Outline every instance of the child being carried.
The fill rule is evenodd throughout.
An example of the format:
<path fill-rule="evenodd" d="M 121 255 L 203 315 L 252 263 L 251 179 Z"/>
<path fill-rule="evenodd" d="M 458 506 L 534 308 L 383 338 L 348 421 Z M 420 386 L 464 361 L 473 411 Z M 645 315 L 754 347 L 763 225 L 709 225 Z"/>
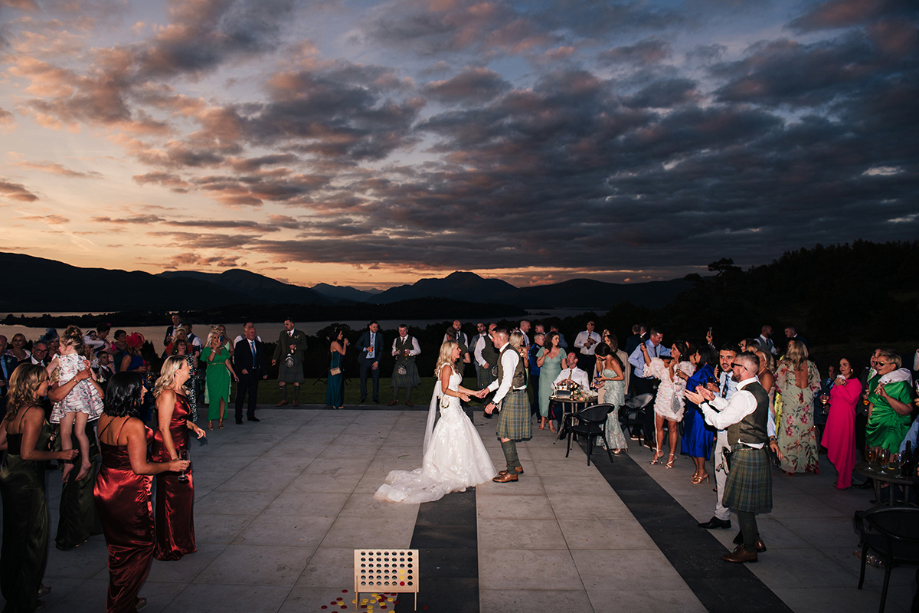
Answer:
<path fill-rule="evenodd" d="M 72 449 L 72 434 L 76 435 L 79 446 L 81 466 L 75 480 L 82 480 L 92 468 L 89 458 L 89 440 L 86 434 L 86 422 L 98 419 L 102 412 L 103 404 L 100 389 L 91 370 L 92 377 L 79 381 L 62 401 L 55 403 L 51 417 L 51 423 L 60 423 L 62 449 L 67 450 Z M 88 360 L 81 355 L 84 348 L 83 334 L 77 326 L 69 326 L 62 335 L 60 341 L 60 353 L 53 358 L 46 368 L 53 381 L 57 370 L 57 382 L 62 385 L 72 380 L 80 371 L 89 369 Z M 68 475 L 74 468 L 73 463 L 66 463 L 63 470 L 62 480 L 66 482 Z"/>

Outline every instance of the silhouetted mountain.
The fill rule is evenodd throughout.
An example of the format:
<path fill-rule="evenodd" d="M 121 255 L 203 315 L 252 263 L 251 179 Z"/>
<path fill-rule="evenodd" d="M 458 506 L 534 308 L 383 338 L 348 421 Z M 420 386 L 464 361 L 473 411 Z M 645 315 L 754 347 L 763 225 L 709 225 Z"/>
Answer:
<path fill-rule="evenodd" d="M 310 288 L 287 284 L 259 274 L 240 269 L 231 269 L 218 274 L 189 271 L 169 271 L 161 273 L 157 276 L 169 278 L 191 278 L 212 283 L 233 291 L 237 292 L 246 297 L 241 303 L 260 304 L 328 304 L 336 302 Z"/>
<path fill-rule="evenodd" d="M 364 291 L 348 286 L 335 286 L 324 283 L 320 283 L 312 287 L 313 290 L 333 300 L 344 300 L 356 302 L 369 302 L 372 297 L 380 292 L 377 290 Z"/>
<path fill-rule="evenodd" d="M 604 310 L 615 304 L 626 302 L 651 307 L 661 307 L 668 303 L 681 292 L 692 287 L 692 283 L 683 279 L 635 284 L 615 284 L 586 279 L 576 279 L 557 284 L 519 288 L 499 279 L 485 279 L 473 273 L 465 272 L 455 272 L 442 279 L 422 279 L 412 285 L 405 285 L 389 289 L 371 298 L 370 302 L 381 304 L 402 300 L 428 297 L 461 300 L 472 300 L 485 303 L 497 302 L 531 308 L 592 308 Z"/>

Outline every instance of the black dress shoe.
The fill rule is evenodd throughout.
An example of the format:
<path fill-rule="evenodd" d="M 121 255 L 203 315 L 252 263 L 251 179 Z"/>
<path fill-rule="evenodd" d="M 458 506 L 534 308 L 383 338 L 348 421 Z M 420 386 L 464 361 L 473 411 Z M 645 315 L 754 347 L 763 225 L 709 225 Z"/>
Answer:
<path fill-rule="evenodd" d="M 236 424 L 240 425 L 244 423 L 242 419 L 237 419 L 236 422 Z"/>
<path fill-rule="evenodd" d="M 253 422 L 260 422 L 261 420 L 256 417 L 250 417 L 249 416 L 248 421 Z"/>
<path fill-rule="evenodd" d="M 711 529 L 715 529 L 719 528 L 724 529 L 731 529 L 731 520 L 722 520 L 716 517 L 712 517 L 708 522 L 698 524 L 699 528 Z"/>

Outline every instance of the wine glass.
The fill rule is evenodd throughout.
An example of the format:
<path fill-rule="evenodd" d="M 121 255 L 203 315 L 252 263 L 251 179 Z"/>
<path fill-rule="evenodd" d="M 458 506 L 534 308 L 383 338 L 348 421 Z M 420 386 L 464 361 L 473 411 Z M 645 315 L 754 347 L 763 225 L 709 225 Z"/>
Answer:
<path fill-rule="evenodd" d="M 873 447 L 868 447 L 867 453 L 868 467 L 869 470 L 873 470 L 873 466 L 877 459 L 877 448 L 872 446 Z"/>
<path fill-rule="evenodd" d="M 887 472 L 896 474 L 898 471 L 900 463 L 900 454 L 895 452 L 889 454 L 888 462 L 886 468 Z"/>
<path fill-rule="evenodd" d="M 183 470 L 178 474 L 177 480 L 183 483 L 185 483 L 189 480 L 185 470 Z M 182 449 L 179 453 L 179 459 L 185 461 L 189 459 L 188 449 Z"/>

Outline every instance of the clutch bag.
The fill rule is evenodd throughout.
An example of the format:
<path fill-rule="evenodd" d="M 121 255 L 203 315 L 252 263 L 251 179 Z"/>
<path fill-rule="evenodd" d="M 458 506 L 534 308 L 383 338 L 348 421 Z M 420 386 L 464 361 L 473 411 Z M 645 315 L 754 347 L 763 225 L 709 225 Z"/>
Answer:
<path fill-rule="evenodd" d="M 334 368 L 330 368 L 330 375 L 335 376 L 333 375 L 338 375 L 342 372 L 341 371 L 340 367 L 336 367 Z"/>

